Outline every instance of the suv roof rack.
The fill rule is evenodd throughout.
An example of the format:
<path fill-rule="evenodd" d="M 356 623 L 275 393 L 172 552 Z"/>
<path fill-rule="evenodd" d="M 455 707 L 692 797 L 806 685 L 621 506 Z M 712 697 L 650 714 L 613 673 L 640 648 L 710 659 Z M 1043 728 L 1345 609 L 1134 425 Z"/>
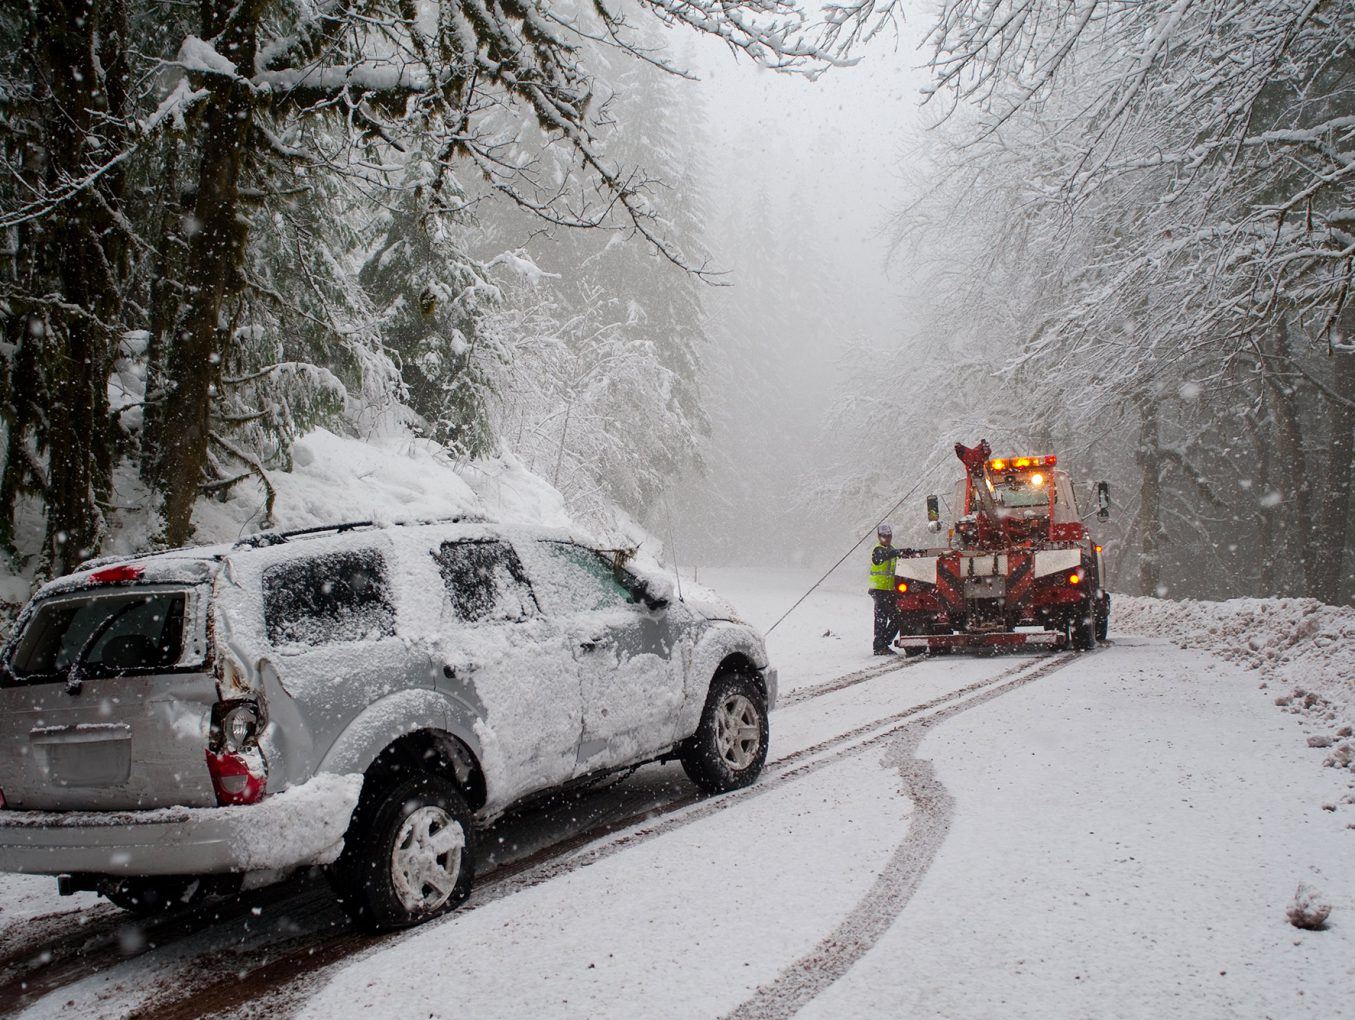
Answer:
<path fill-rule="evenodd" d="M 325 534 L 340 534 L 352 530 L 390 526 L 412 526 L 433 524 L 480 523 L 488 522 L 488 517 L 476 514 L 459 514 L 446 517 L 415 519 L 386 522 L 356 521 L 314 526 L 284 531 L 270 531 L 258 533 L 239 539 L 232 545 L 232 549 L 266 548 L 285 543 L 293 539 Z"/>

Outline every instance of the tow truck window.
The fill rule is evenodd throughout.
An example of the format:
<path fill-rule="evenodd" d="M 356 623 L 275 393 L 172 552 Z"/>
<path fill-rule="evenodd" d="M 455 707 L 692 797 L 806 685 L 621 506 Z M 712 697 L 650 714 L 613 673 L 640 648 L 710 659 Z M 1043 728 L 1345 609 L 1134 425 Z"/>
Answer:
<path fill-rule="evenodd" d="M 994 498 L 998 506 L 1009 508 L 1046 508 L 1049 500 L 1048 489 L 1050 482 L 1046 481 L 1038 487 L 1032 484 L 1028 476 L 1009 476 L 994 484 Z"/>

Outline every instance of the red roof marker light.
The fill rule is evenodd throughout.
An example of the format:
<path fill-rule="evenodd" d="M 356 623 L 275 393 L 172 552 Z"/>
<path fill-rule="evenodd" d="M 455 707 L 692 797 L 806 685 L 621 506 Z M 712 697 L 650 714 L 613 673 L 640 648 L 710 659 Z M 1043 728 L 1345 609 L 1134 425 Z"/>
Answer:
<path fill-rule="evenodd" d="M 141 567 L 123 564 L 109 567 L 94 571 L 89 576 L 89 581 L 94 584 L 112 584 L 136 581 L 142 578 L 144 572 Z"/>

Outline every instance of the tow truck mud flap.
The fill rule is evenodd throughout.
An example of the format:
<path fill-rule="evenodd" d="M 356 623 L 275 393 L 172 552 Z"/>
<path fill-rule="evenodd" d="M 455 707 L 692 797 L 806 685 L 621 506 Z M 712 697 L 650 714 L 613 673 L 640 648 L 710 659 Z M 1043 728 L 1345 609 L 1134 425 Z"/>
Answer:
<path fill-rule="evenodd" d="M 1048 631 L 1028 632 L 1001 632 L 982 634 L 965 634 L 902 636 L 896 639 L 895 646 L 902 648 L 918 648 L 922 649 L 945 648 L 1013 647 L 1062 647 L 1068 642 L 1064 633 Z"/>

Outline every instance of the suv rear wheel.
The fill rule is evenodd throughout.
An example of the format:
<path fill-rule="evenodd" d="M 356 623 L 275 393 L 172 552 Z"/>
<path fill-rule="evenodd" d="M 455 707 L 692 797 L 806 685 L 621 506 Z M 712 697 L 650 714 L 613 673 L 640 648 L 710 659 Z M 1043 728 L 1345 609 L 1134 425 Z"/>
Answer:
<path fill-rule="evenodd" d="M 425 772 L 401 781 L 358 807 L 345 840 L 345 849 L 330 874 L 344 910 L 357 926 L 370 931 L 414 925 L 454 908 L 468 897 L 473 880 L 473 825 L 471 812 L 458 788 L 450 780 Z"/>
<path fill-rule="evenodd" d="M 769 731 L 765 697 L 757 684 L 745 674 L 736 672 L 718 674 L 712 683 L 698 729 L 682 748 L 680 758 L 684 771 L 695 784 L 706 792 L 717 793 L 745 787 L 755 782 L 766 760 Z"/>

